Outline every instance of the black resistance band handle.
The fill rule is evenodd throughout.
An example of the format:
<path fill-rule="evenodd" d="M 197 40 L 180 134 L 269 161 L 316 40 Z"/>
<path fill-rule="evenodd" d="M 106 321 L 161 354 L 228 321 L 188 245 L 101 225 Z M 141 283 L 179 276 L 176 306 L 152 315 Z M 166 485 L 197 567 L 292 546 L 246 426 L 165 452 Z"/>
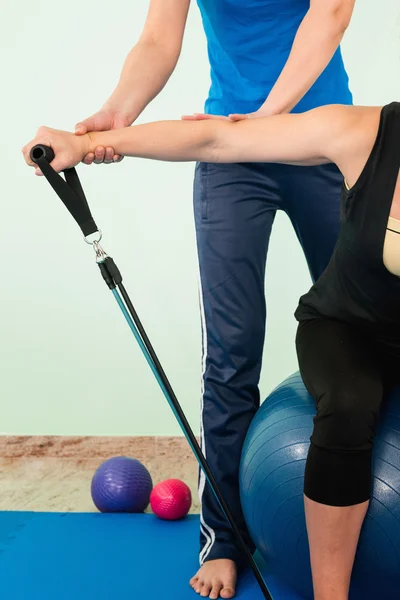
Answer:
<path fill-rule="evenodd" d="M 62 201 L 81 229 L 85 237 L 97 232 L 98 228 L 93 218 L 78 176 L 74 168 L 64 170 L 65 180 L 54 170 L 50 164 L 55 158 L 54 151 L 50 147 L 38 144 L 31 149 L 30 156 L 32 161 L 39 166 L 43 174 Z"/>

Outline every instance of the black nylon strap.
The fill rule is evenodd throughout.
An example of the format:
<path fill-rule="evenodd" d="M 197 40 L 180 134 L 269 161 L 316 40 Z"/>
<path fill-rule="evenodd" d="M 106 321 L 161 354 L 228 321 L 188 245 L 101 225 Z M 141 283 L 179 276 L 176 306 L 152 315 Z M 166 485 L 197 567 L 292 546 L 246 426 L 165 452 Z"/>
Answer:
<path fill-rule="evenodd" d="M 31 149 L 31 158 L 40 168 L 45 177 L 64 204 L 79 226 L 85 236 L 91 235 L 99 230 L 93 218 L 76 170 L 74 168 L 64 170 L 65 180 L 51 167 L 50 163 L 54 157 L 52 149 L 42 145 L 38 145 Z"/>

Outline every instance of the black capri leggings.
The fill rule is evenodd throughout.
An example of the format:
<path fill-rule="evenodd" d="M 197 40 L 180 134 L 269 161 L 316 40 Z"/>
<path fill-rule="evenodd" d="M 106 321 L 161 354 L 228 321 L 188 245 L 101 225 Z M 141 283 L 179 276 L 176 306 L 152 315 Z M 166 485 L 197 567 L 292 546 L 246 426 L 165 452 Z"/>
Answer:
<path fill-rule="evenodd" d="M 317 410 L 306 467 L 304 493 L 310 499 L 326 505 L 337 506 L 350 506 L 369 500 L 371 488 L 371 459 L 374 433 L 383 397 L 400 379 L 400 361 L 385 344 L 362 332 L 357 328 L 343 322 L 325 319 L 316 319 L 299 323 L 296 344 L 301 375 L 308 390 L 316 401 Z"/>

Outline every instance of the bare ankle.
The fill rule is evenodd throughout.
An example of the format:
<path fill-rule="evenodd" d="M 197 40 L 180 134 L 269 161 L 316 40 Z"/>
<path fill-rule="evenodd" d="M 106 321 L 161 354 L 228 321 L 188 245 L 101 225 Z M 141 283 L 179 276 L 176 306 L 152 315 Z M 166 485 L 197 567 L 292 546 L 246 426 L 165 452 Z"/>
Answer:
<path fill-rule="evenodd" d="M 336 591 L 331 590 L 327 591 L 326 590 L 318 593 L 316 592 L 315 591 L 314 600 L 350 600 L 348 599 L 348 595 L 347 593 L 343 593 L 341 594 Z"/>

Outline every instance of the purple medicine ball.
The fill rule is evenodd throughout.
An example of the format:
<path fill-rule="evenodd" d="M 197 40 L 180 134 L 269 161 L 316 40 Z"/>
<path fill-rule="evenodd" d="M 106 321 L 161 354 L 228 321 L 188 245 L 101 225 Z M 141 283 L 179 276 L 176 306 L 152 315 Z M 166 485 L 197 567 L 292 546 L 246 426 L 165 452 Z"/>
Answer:
<path fill-rule="evenodd" d="M 148 507 L 150 495 L 153 486 L 150 474 L 144 465 L 138 460 L 127 457 L 115 457 L 107 460 L 98 468 L 93 477 L 91 487 L 92 499 L 98 510 L 104 513 L 139 513 L 144 511 Z"/>

